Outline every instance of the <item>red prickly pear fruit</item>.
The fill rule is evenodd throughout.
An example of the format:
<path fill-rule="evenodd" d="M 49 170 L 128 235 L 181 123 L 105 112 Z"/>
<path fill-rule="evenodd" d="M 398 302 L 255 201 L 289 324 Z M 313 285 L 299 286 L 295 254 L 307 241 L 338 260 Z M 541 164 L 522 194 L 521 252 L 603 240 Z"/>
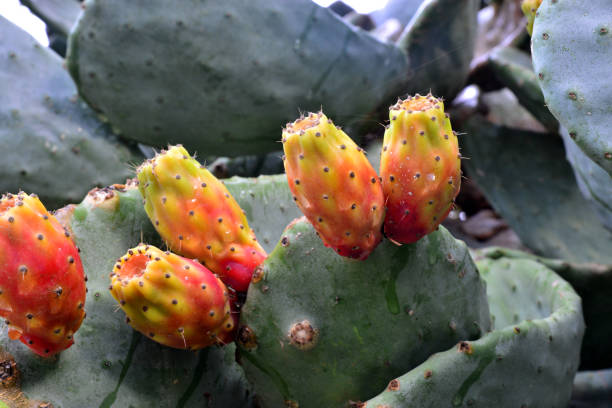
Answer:
<path fill-rule="evenodd" d="M 543 0 L 523 0 L 521 6 L 523 13 L 527 18 L 527 22 L 526 27 L 527 31 L 530 36 L 532 35 L 533 27 L 537 11 Z"/>
<path fill-rule="evenodd" d="M 8 325 L 8 334 L 11 340 L 18 339 L 39 355 L 47 357 L 66 349 L 74 343 L 74 334 L 80 326 L 85 316 L 84 306 L 86 295 L 85 277 L 78 250 L 68 233 L 53 215 L 49 213 L 35 195 L 27 195 L 22 192 L 16 195 L 6 194 L 0 200 L 0 314 Z"/>
<path fill-rule="evenodd" d="M 380 170 L 387 211 L 384 227 L 385 236 L 397 243 L 412 243 L 436 229 L 449 213 L 460 188 L 461 176 L 460 157 L 457 136 L 452 130 L 449 118 L 444 112 L 443 102 L 430 95 L 423 96 L 417 95 L 398 102 L 390 108 L 390 124 L 385 133 L 381 155 Z"/>
<path fill-rule="evenodd" d="M 381 228 L 384 217 L 384 207 L 383 194 L 379 179 L 362 149 L 355 144 L 352 139 L 321 112 L 298 118 L 295 122 L 287 124 L 282 134 L 282 141 L 285 154 L 284 163 L 290 189 L 298 206 L 312 224 L 326 246 L 333 248 L 341 256 L 365 260 L 380 242 L 382 238 Z"/>
<path fill-rule="evenodd" d="M 207 268 L 219 275 L 225 284 L 240 292 L 246 292 L 254 269 L 266 258 L 267 254 L 257 241 L 254 233 L 249 227 L 245 214 L 222 182 L 216 178 L 181 146 L 174 146 L 142 164 L 138 170 L 139 189 L 145 200 L 145 210 L 155 227 L 172 251 L 184 256 L 197 259 L 205 264 Z"/>
<path fill-rule="evenodd" d="M 110 292 L 127 316 L 126 321 L 135 329 L 158 343 L 175 348 L 195 350 L 215 344 L 226 344 L 232 341 L 237 323 L 237 314 L 232 314 L 228 290 L 221 280 L 200 263 L 169 252 L 165 252 L 153 246 L 142 244 L 131 249 L 117 261 L 110 276 L 111 280 Z"/>

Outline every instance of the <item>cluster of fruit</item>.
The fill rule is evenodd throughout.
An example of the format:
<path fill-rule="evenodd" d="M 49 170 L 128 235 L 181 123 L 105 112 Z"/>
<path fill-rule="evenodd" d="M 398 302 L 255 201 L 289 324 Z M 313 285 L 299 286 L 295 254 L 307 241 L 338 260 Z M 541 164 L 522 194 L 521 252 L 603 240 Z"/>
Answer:
<path fill-rule="evenodd" d="M 142 164 L 137 170 L 138 184 L 147 215 L 170 250 L 164 251 L 145 243 L 130 249 L 116 263 L 110 275 L 110 291 L 125 313 L 127 322 L 136 330 L 164 345 L 192 350 L 215 344 L 225 344 L 233 340 L 238 324 L 239 310 L 255 269 L 267 256 L 249 226 L 243 211 L 224 185 L 181 146 L 174 146 Z M 324 243 L 340 255 L 365 260 L 386 235 L 394 244 L 412 243 L 436 229 L 448 213 L 459 190 L 461 173 L 457 139 L 441 101 L 431 96 L 416 96 L 399 101 L 390 108 L 390 123 L 385 133 L 379 177 L 360 148 L 346 134 L 321 112 L 308 114 L 287 125 L 282 132 L 285 169 L 294 200 L 312 224 Z M 40 355 L 49 356 L 69 347 L 85 315 L 86 279 L 77 249 L 68 232 L 53 215 L 49 214 L 37 197 L 20 194 L 4 196 L 0 202 L 0 315 L 6 318 L 11 338 L 20 340 Z"/>
<path fill-rule="evenodd" d="M 303 117 L 287 125 L 283 132 L 284 161 L 290 189 L 298 206 L 313 225 L 326 245 L 335 249 L 339 255 L 365 260 L 382 239 L 383 222 L 385 236 L 397 244 L 413 243 L 434 230 L 449 213 L 460 186 L 460 157 L 456 133 L 452 131 L 448 115 L 444 113 L 443 102 L 430 95 L 424 96 L 417 95 L 398 102 L 390 108 L 390 123 L 385 131 L 381 159 L 380 178 L 376 173 L 360 148 L 346 134 L 321 112 Z"/>

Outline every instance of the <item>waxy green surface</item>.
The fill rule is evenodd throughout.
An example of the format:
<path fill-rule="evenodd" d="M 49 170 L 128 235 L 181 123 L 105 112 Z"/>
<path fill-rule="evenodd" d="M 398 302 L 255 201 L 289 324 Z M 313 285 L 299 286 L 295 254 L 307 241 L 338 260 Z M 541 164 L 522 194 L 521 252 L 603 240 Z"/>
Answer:
<path fill-rule="evenodd" d="M 386 240 L 364 262 L 341 257 L 323 245 L 310 224 L 303 218 L 294 223 L 283 233 L 279 243 L 262 265 L 262 279 L 251 284 L 241 317 L 241 325 L 246 326 L 255 334 L 257 346 L 254 350 L 244 343 L 240 353 L 242 363 L 259 399 L 265 407 L 282 407 L 285 400 L 296 401 L 301 408 L 316 407 L 340 407 L 350 400 L 366 399 L 380 390 L 389 380 L 419 364 L 433 353 L 446 349 L 461 339 L 474 339 L 489 330 L 489 313 L 483 284 L 464 243 L 455 240 L 443 227 L 414 244 L 399 247 Z M 318 340 L 312 349 L 302 350 L 289 343 L 288 333 L 292 325 L 307 319 L 318 333 Z"/>
<path fill-rule="evenodd" d="M 534 25 L 532 39 L 532 54 L 534 69 L 538 77 L 548 107 L 573 138 L 578 146 L 596 163 L 612 177 L 612 83 L 610 79 L 610 66 L 612 66 L 612 23 L 609 0 L 544 0 L 538 10 Z"/>
<path fill-rule="evenodd" d="M 570 165 L 566 160 L 562 142 L 558 135 L 520 130 L 493 124 L 480 115 L 475 115 L 463 124 L 461 130 L 467 134 L 460 136 L 462 154 L 471 159 L 465 161 L 468 177 L 475 181 L 496 211 L 503 217 L 519 236 L 523 244 L 539 255 L 575 262 L 592 262 L 604 264 L 612 264 L 612 232 L 605 227 L 593 209 L 580 192 Z"/>
<path fill-rule="evenodd" d="M 345 127 L 357 128 L 376 124 L 370 115 L 381 106 L 389 103 L 401 93 L 433 91 L 437 96 L 451 99 L 460 90 L 468 74 L 476 33 L 477 0 L 429 0 L 423 4 L 397 44 L 379 41 L 372 35 L 345 22 L 331 11 L 308 0 L 243 0 L 228 2 L 183 1 L 178 5 L 170 5 L 164 0 L 125 2 L 121 0 L 90 0 L 85 3 L 85 11 L 70 36 L 67 65 L 82 97 L 127 138 L 160 147 L 181 142 L 192 154 L 233 156 L 278 151 L 282 125 L 295 119 L 300 111 L 316 111 L 323 107 L 331 119 Z"/>
<path fill-rule="evenodd" d="M 367 402 L 367 406 L 393 408 L 426 407 L 544 407 L 566 407 L 570 398 L 573 378 L 578 366 L 580 345 L 584 329 L 580 299 L 570 285 L 549 269 L 535 261 L 524 259 L 479 259 L 476 264 L 487 284 L 487 293 L 496 329 L 476 341 L 464 342 L 443 352 L 432 355 L 427 361 L 390 383 L 388 388 L 379 395 Z"/>
<path fill-rule="evenodd" d="M 47 208 L 54 209 L 71 202 L 78 202 L 89 189 L 123 181 L 133 173 L 129 163 L 140 159 L 134 155 L 111 134 L 109 130 L 77 96 L 77 91 L 70 77 L 62 65 L 63 61 L 51 50 L 42 46 L 27 33 L 0 16 L 0 111 L 0 151 L 5 152 L 0 164 L 0 193 L 8 192 L 15 193 L 21 190 L 38 195 Z"/>

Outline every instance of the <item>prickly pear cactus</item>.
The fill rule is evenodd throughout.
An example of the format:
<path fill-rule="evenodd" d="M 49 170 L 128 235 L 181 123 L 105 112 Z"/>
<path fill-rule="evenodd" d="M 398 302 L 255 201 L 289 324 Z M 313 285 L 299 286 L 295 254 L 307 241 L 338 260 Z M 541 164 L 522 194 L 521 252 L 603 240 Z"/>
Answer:
<path fill-rule="evenodd" d="M 161 344 L 179 349 L 196 350 L 213 345 L 225 345 L 233 341 L 237 318 L 231 312 L 230 295 L 228 289 L 219 278 L 196 260 L 188 259 L 148 244 L 142 244 L 130 249 L 116 263 L 111 274 L 109 290 L 126 315 L 126 321 L 136 330 Z"/>
<path fill-rule="evenodd" d="M 579 372 L 575 378 L 570 407 L 575 408 L 583 407 L 594 408 L 608 408 L 612 397 L 612 369 L 606 369 L 604 370 Z"/>
<path fill-rule="evenodd" d="M 49 357 L 70 347 L 74 342 L 74 334 L 80 326 L 85 316 L 84 305 L 86 294 L 86 286 L 82 263 L 78 254 L 78 250 L 69 234 L 53 215 L 49 213 L 37 197 L 22 192 L 16 195 L 8 194 L 0 197 L 0 315 L 8 326 L 9 339 L 19 340 L 37 354 L 44 357 Z"/>
<path fill-rule="evenodd" d="M 569 262 L 565 260 L 546 258 L 506 248 L 491 247 L 478 251 L 478 256 L 495 260 L 500 259 L 531 259 L 551 269 L 571 284 L 581 298 L 584 312 L 584 317 L 587 327 L 582 345 L 580 364 L 580 368 L 588 370 L 606 368 L 612 366 L 612 356 L 606 343 L 601 341 L 602 338 L 612 338 L 612 327 L 609 323 L 609 317 L 612 312 L 612 300 L 609 295 L 612 291 L 612 264 L 600 264 L 592 262 L 584 263 Z"/>
<path fill-rule="evenodd" d="M 56 407 L 164 406 L 193 407 L 226 407 L 231 406 L 252 407 L 252 398 L 241 370 L 234 361 L 234 347 L 230 345 L 223 348 L 207 348 L 198 352 L 177 350 L 162 346 L 134 331 L 125 321 L 109 291 L 109 275 L 117 258 L 141 241 L 158 244 L 155 232 L 144 211 L 141 198 L 136 186 L 119 186 L 114 189 L 92 191 L 80 205 L 63 209 L 58 216 L 70 229 L 80 249 L 85 271 L 88 276 L 88 292 L 85 308 L 87 316 L 77 334 L 75 344 L 54 359 L 43 359 L 36 357 L 20 343 L 7 341 L 6 330 L 2 327 L 0 335 L 0 347 L 13 356 L 21 373 L 22 390 L 28 398 L 51 402 Z"/>
<path fill-rule="evenodd" d="M 213 152 L 230 156 L 278 150 L 278 125 L 292 119 L 298 106 L 302 109 L 318 109 L 323 102 L 334 117 L 350 118 L 369 113 L 390 89 L 401 84 L 407 63 L 406 56 L 391 44 L 384 44 L 344 23 L 330 11 L 308 0 L 276 1 L 259 0 L 253 1 L 191 3 L 170 7 L 162 0 L 148 3 L 146 9 L 135 3 L 96 0 L 89 2 L 69 42 L 68 66 L 81 94 L 127 136 L 146 143 L 163 146 L 180 140 L 190 152 L 205 154 Z M 155 27 L 156 36 L 143 36 L 152 23 Z M 125 45 L 118 49 L 114 46 L 118 41 Z M 201 129 L 206 129 L 207 137 L 203 137 Z M 338 99 L 327 95 L 342 95 Z M 109 46 L 115 51 L 109 55 Z"/>
<path fill-rule="evenodd" d="M 561 134 L 565 147 L 567 159 L 572 166 L 579 187 L 584 197 L 593 205 L 606 227 L 612 231 L 612 177 L 601 167 L 587 156 L 577 145 L 568 133 L 566 129 L 562 129 Z"/>
<path fill-rule="evenodd" d="M 283 174 L 271 176 L 262 176 L 255 178 L 249 178 L 233 177 L 223 181 L 229 191 L 245 212 L 250 225 L 259 241 L 266 251 L 271 251 L 277 243 L 280 235 L 290 221 L 302 215 L 292 199 L 292 195 L 288 187 L 286 176 Z"/>
<path fill-rule="evenodd" d="M 207 348 L 196 353 L 171 349 L 160 345 L 134 331 L 125 321 L 108 289 L 110 282 L 109 276 L 116 260 L 130 248 L 141 242 L 162 246 L 142 204 L 142 199 L 135 184 L 93 191 L 80 205 L 62 208 L 56 215 L 64 225 L 68 225 L 80 249 L 89 287 L 86 305 L 87 316 L 76 336 L 76 344 L 53 360 L 43 360 L 36 357 L 20 343 L 7 341 L 6 328 L 0 329 L 0 348 L 10 352 L 20 372 L 22 391 L 31 399 L 51 402 L 61 407 L 118 406 L 166 406 L 253 407 L 252 395 L 240 367 L 234 361 L 234 345 L 218 348 Z M 224 181 L 228 189 L 245 211 L 250 224 L 266 249 L 272 249 L 284 227 L 300 213 L 294 204 L 284 175 L 247 179 L 236 177 Z M 84 378 L 94 386 L 85 390 L 80 388 Z M 5 395 L 0 393 L 0 401 Z"/>
<path fill-rule="evenodd" d="M 432 91 L 450 99 L 460 89 L 468 74 L 475 34 L 476 0 L 435 0 L 422 7 L 423 16 L 413 25 L 414 36 L 405 35 L 398 45 L 379 41 L 372 36 L 344 22 L 330 11 L 308 0 L 211 2 L 189 2 L 171 6 L 163 0 L 150 1 L 145 9 L 133 2 L 92 0 L 86 3 L 86 9 L 70 37 L 67 64 L 82 96 L 128 138 L 164 148 L 169 143 L 182 143 L 192 152 L 232 156 L 278 150 L 278 125 L 294 118 L 297 109 L 315 111 L 323 105 L 329 115 L 347 126 L 359 124 L 382 103 L 400 92 Z M 444 11 L 442 21 L 437 17 L 440 10 Z M 451 74 L 446 71 L 449 65 L 454 66 Z M 155 35 L 149 35 L 153 26 Z"/>
<path fill-rule="evenodd" d="M 222 279 L 224 283 L 239 292 L 246 292 L 254 268 L 262 262 L 266 255 L 249 226 L 245 214 L 222 182 L 215 177 L 179 144 L 162 151 L 152 159 L 145 161 L 137 170 L 140 192 L 144 199 L 145 209 L 159 234 L 173 252 L 192 259 L 197 259 Z"/>
<path fill-rule="evenodd" d="M 591 159 L 612 176 L 612 133 L 610 125 L 610 106 L 612 102 L 612 83 L 609 79 L 609 68 L 612 64 L 612 27 L 610 21 L 610 0 L 593 0 L 586 2 L 579 0 L 565 0 L 561 1 L 545 0 L 539 8 L 535 20 L 532 41 L 532 54 L 535 72 L 537 73 L 548 107 L 567 130 L 576 143 Z"/>
<path fill-rule="evenodd" d="M 366 259 L 382 240 L 381 227 L 385 216 L 383 191 L 377 174 L 366 157 L 365 153 L 355 142 L 320 111 L 303 116 L 292 123 L 288 123 L 283 130 L 282 139 L 283 147 L 286 154 L 284 161 L 288 182 L 296 204 L 312 224 L 326 246 L 333 248 L 339 255 L 362 260 Z"/>
<path fill-rule="evenodd" d="M 476 263 L 487 284 L 487 292 L 496 329 L 475 341 L 463 341 L 447 351 L 435 354 L 422 364 L 399 378 L 392 380 L 381 394 L 367 402 L 364 406 L 396 408 L 423 407 L 452 407 L 475 406 L 507 408 L 513 407 L 566 406 L 570 398 L 572 382 L 579 363 L 579 350 L 584 328 L 580 299 L 570 285 L 549 269 L 535 261 L 523 259 L 501 260 L 482 259 Z"/>
<path fill-rule="evenodd" d="M 465 160 L 468 176 L 478 184 L 493 206 L 515 230 L 524 244 L 539 255 L 577 262 L 595 262 L 605 264 L 612 263 L 612 232 L 603 226 L 599 218 L 579 191 L 570 165 L 564 160 L 565 154 L 560 138 L 556 135 L 520 130 L 492 124 L 477 114 L 464 123 L 461 130 L 468 133 L 460 139 L 463 154 L 472 160 Z"/>
<path fill-rule="evenodd" d="M 424 96 L 418 95 L 397 101 L 389 110 L 390 124 L 385 132 L 380 161 L 380 174 L 385 198 L 386 216 L 384 222 L 384 230 L 387 238 L 400 243 L 413 243 L 436 229 L 449 213 L 460 188 L 461 180 L 461 165 L 457 135 L 452 129 L 449 117 L 444 111 L 444 103 L 431 95 Z"/>
<path fill-rule="evenodd" d="M 119 143 L 93 113 L 77 96 L 77 90 L 62 65 L 61 59 L 52 51 L 41 46 L 34 39 L 0 16 L 0 110 L 0 151 L 8 152 L 0 162 L 0 192 L 16 192 L 22 189 L 38 194 L 47 207 L 53 209 L 69 202 L 78 202 L 88 190 L 97 185 L 102 186 L 122 181 L 133 173 L 128 163 L 136 159 L 127 148 Z"/>
<path fill-rule="evenodd" d="M 473 0 L 428 0 L 423 3 L 404 31 L 397 43 L 399 47 L 405 51 L 410 60 L 409 82 L 401 92 L 397 87 L 393 96 L 403 93 L 413 94 L 418 93 L 425 94 L 429 92 L 437 96 L 450 100 L 461 90 L 469 72 L 477 35 L 477 14 L 480 2 Z"/>
<path fill-rule="evenodd" d="M 364 261 L 355 261 L 339 256 L 323 245 L 310 224 L 303 218 L 293 222 L 283 234 L 277 246 L 255 274 L 241 316 L 239 339 L 241 361 L 264 407 L 279 407 L 286 403 L 301 407 L 339 407 L 351 400 L 365 399 L 375 394 L 392 378 L 421 363 L 431 354 L 449 347 L 461 339 L 476 339 L 489 329 L 489 316 L 484 287 L 464 244 L 457 241 L 443 228 L 412 244 L 399 247 L 386 240 Z"/>

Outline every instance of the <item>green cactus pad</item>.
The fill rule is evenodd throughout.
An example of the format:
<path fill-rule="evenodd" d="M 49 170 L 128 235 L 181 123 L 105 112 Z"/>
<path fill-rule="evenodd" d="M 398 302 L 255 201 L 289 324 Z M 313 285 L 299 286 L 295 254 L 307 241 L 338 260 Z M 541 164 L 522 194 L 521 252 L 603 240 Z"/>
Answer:
<path fill-rule="evenodd" d="M 208 170 L 212 172 L 217 178 L 226 178 L 234 176 L 247 177 L 255 177 L 261 175 L 274 175 L 284 173 L 284 168 L 282 160 L 282 152 L 278 151 L 262 155 L 255 155 L 239 156 L 234 158 L 222 157 L 217 158 L 207 166 Z M 198 161 L 202 161 L 200 157 Z"/>
<path fill-rule="evenodd" d="M 281 125 L 295 118 L 296 112 L 324 108 L 331 118 L 345 127 L 376 123 L 368 117 L 379 105 L 404 92 L 434 90 L 438 96 L 450 98 L 460 89 L 466 79 L 473 50 L 476 0 L 433 0 L 421 7 L 422 15 L 412 26 L 413 36 L 406 34 L 401 48 L 391 43 L 381 42 L 371 35 L 344 22 L 331 11 L 308 0 L 213 2 L 189 2 L 171 6 L 164 0 L 149 1 L 144 8 L 140 3 L 117 0 L 91 0 L 70 37 L 67 64 L 82 96 L 126 137 L 156 146 L 179 143 L 201 155 L 244 155 L 278 150 Z M 442 21 L 434 11 L 444 9 Z"/>
<path fill-rule="evenodd" d="M 330 11 L 308 0 L 216 2 L 190 2 L 180 6 L 170 5 L 164 0 L 148 1 L 146 8 L 135 2 L 93 0 L 89 2 L 70 39 L 68 55 L 68 67 L 84 98 L 104 115 L 128 137 L 153 145 L 163 146 L 169 143 L 182 143 L 189 150 L 201 155 L 214 154 L 231 156 L 278 150 L 282 124 L 292 119 L 298 110 L 319 110 L 321 105 L 345 126 L 369 113 L 403 82 L 407 64 L 406 56 L 391 44 L 379 42 L 368 34 L 345 23 Z"/>
<path fill-rule="evenodd" d="M 232 177 L 223 181 L 229 191 L 246 214 L 249 225 L 254 231 L 259 242 L 266 251 L 270 252 L 277 243 L 281 233 L 290 221 L 303 215 L 294 203 L 285 174 L 271 176 L 262 176 L 255 178 Z"/>
<path fill-rule="evenodd" d="M 570 407 L 577 408 L 587 407 L 590 408 L 609 408 L 612 397 L 612 369 L 606 369 L 604 370 L 579 372 L 574 379 L 574 385 Z"/>
<path fill-rule="evenodd" d="M 559 126 L 558 122 L 546 106 L 543 95 L 535 74 L 533 70 L 530 56 L 522 51 L 514 48 L 506 47 L 493 52 L 489 57 L 489 63 L 498 80 L 505 86 L 512 90 L 521 104 L 551 132 L 556 132 Z"/>
<path fill-rule="evenodd" d="M 0 192 L 17 192 L 21 190 L 37 193 L 48 208 L 55 208 L 69 202 L 78 202 L 88 190 L 97 185 L 102 186 L 125 180 L 132 172 L 128 163 L 134 159 L 129 150 L 119 144 L 85 104 L 77 98 L 76 89 L 71 79 L 62 66 L 62 60 L 52 51 L 43 47 L 27 34 L 0 16 L 0 110 L 0 151 L 5 152 L 0 164 Z"/>
<path fill-rule="evenodd" d="M 476 182 L 496 210 L 513 228 L 526 246 L 543 256 L 577 262 L 595 262 L 605 264 L 612 264 L 612 231 L 606 229 L 578 189 L 571 167 L 564 159 L 565 155 L 560 138 L 556 135 L 531 132 L 493 125 L 480 116 L 475 116 L 464 123 L 462 129 L 467 134 L 460 137 L 463 155 L 471 159 L 464 162 L 468 171 L 468 176 Z"/>
<path fill-rule="evenodd" d="M 567 158 L 572 166 L 579 187 L 584 197 L 592 204 L 599 214 L 600 218 L 608 229 L 612 231 L 612 176 L 608 173 L 592 160 L 577 146 L 568 133 L 566 129 L 562 129 L 561 134 L 565 146 Z"/>
<path fill-rule="evenodd" d="M 603 339 L 612 338 L 612 328 L 609 318 L 612 313 L 612 299 L 610 295 L 612 291 L 612 264 L 607 265 L 592 263 L 575 263 L 562 260 L 539 257 L 519 251 L 495 247 L 478 250 L 478 256 L 493 259 L 511 258 L 522 259 L 530 259 L 538 262 L 553 270 L 570 283 L 583 300 L 584 315 L 587 327 L 582 345 L 581 360 L 581 369 L 598 369 L 612 366 L 612 357 L 607 343 L 600 340 Z"/>
<path fill-rule="evenodd" d="M 159 244 L 157 236 L 144 211 L 140 194 L 134 186 L 124 191 L 107 189 L 91 193 L 78 207 L 63 209 L 59 216 L 69 227 L 76 242 L 80 249 L 85 271 L 88 276 L 88 295 L 85 307 L 87 316 L 75 337 L 75 344 L 55 359 L 41 359 L 17 342 L 8 341 L 5 327 L 0 330 L 0 345 L 14 356 L 22 376 L 22 391 L 30 398 L 51 402 L 56 407 L 173 407 L 253 407 L 253 402 L 241 369 L 234 361 L 234 345 L 223 348 L 209 348 L 196 352 L 182 351 L 161 346 L 136 332 L 124 321 L 125 317 L 108 291 L 109 274 L 116 259 L 142 240 L 154 244 Z"/>
<path fill-rule="evenodd" d="M 431 354 L 444 349 L 462 339 L 474 339 L 489 329 L 489 316 L 484 287 L 464 244 L 455 240 L 443 227 L 412 245 L 397 246 L 386 240 L 364 261 L 351 260 L 337 255 L 329 248 L 325 248 L 310 224 L 302 217 L 289 225 L 277 246 L 255 274 L 242 313 L 239 335 L 241 361 L 260 401 L 267 407 L 280 407 L 286 401 L 302 408 L 315 407 L 341 407 L 350 400 L 363 399 L 375 394 L 388 380 L 419 364 Z"/>
<path fill-rule="evenodd" d="M 462 89 L 469 72 L 477 36 L 477 14 L 481 2 L 474 0 L 426 0 L 420 7 L 398 40 L 398 46 L 405 51 L 409 58 L 410 64 L 409 81 L 404 90 L 396 89 L 395 93 L 422 94 L 432 93 L 435 97 L 441 97 L 450 101 Z"/>
<path fill-rule="evenodd" d="M 433 355 L 421 365 L 391 382 L 385 391 L 367 403 L 367 407 L 406 408 L 413 407 L 496 407 L 500 408 L 523 407 L 567 407 L 572 387 L 572 382 L 579 363 L 579 351 L 584 329 L 580 299 L 570 285 L 549 269 L 532 260 L 508 259 L 500 260 L 482 259 L 476 263 L 486 282 L 491 311 L 495 318 L 495 330 L 476 341 L 465 341 L 446 351 Z"/>
<path fill-rule="evenodd" d="M 610 66 L 612 66 L 612 21 L 610 17 L 610 0 L 569 0 L 557 1 L 545 0 L 539 8 L 535 20 L 532 38 L 532 52 L 534 67 L 540 81 L 547 105 L 563 126 L 568 129 L 577 144 L 591 159 L 612 176 L 612 132 L 611 128 L 612 108 L 612 83 L 610 79 Z"/>

